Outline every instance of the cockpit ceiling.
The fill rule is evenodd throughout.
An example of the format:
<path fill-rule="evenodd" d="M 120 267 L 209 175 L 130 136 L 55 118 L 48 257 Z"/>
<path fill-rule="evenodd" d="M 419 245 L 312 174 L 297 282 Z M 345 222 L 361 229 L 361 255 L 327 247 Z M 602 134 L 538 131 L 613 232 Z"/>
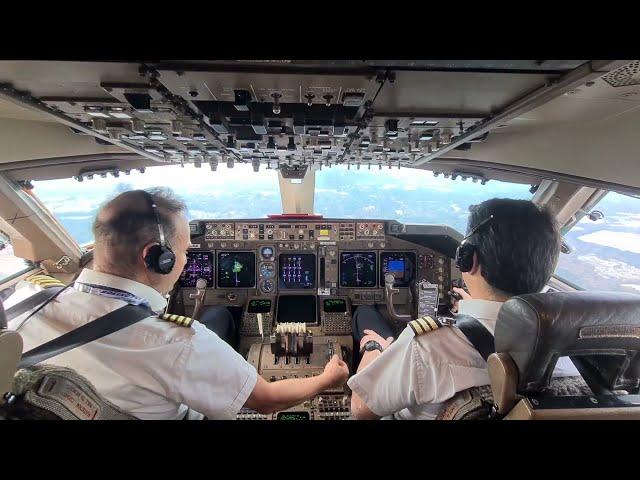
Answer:
<path fill-rule="evenodd" d="M 303 169 L 309 166 L 344 164 L 352 166 L 370 165 L 388 168 L 411 167 L 436 170 L 438 160 L 459 158 L 493 163 L 505 138 L 522 150 L 540 153 L 539 146 L 532 146 L 528 140 L 548 128 L 607 123 L 620 116 L 632 114 L 640 102 L 634 62 L 626 61 L 545 60 L 541 61 L 487 61 L 472 60 L 376 61 L 251 60 L 241 61 L 172 62 L 152 63 L 4 61 L 0 65 L 0 119 L 31 120 L 48 118 L 62 124 L 84 142 L 96 135 L 101 144 L 113 144 L 109 153 L 128 153 L 109 160 L 123 170 L 136 154 L 143 157 L 137 164 L 210 163 L 249 162 L 255 169 L 287 167 Z M 539 172 L 508 173 L 507 166 L 534 168 L 605 180 L 597 170 L 590 172 L 570 156 L 536 164 L 511 156 L 496 162 L 505 164 L 505 169 L 482 170 L 484 175 L 510 176 L 531 184 L 539 179 Z M 88 157 L 85 166 L 79 157 L 54 173 L 76 175 L 96 159 L 93 152 L 81 152 Z M 50 178 L 54 161 L 29 165 L 28 174 L 37 176 L 38 169 L 47 169 Z M 22 160 L 18 154 L 12 161 L 12 176 L 21 176 L 16 164 Z M 631 186 L 640 187 L 640 180 L 631 177 Z M 69 157 L 56 151 L 49 157 Z"/>

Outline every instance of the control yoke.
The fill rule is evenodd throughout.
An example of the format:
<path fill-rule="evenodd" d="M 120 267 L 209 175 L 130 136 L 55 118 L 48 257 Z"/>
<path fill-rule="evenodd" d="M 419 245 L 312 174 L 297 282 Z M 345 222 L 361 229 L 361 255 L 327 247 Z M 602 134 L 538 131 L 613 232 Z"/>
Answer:
<path fill-rule="evenodd" d="M 197 317 L 201 308 L 204 303 L 207 285 L 207 280 L 203 278 L 198 278 L 196 282 L 196 293 L 189 294 L 190 299 L 195 299 L 195 304 L 192 316 L 193 319 L 197 319 Z"/>
<path fill-rule="evenodd" d="M 386 304 L 388 312 L 392 319 L 397 321 L 404 322 L 408 322 L 414 319 L 411 314 L 398 314 L 395 310 L 393 302 L 393 297 L 395 294 L 400 292 L 400 290 L 394 287 L 395 278 L 394 278 L 393 274 L 387 273 L 384 278 L 385 280 L 385 296 Z M 412 305 L 412 299 L 410 298 L 409 304 Z M 411 294 L 409 290 L 410 296 Z"/>

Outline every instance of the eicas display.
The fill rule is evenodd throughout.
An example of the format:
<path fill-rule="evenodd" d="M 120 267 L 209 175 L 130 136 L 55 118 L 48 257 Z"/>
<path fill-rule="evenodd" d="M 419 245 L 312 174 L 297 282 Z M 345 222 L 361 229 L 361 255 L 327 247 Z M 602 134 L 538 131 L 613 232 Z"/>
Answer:
<path fill-rule="evenodd" d="M 213 252 L 187 252 L 187 261 L 179 280 L 179 285 L 182 287 L 195 287 L 198 279 L 203 277 L 207 282 L 207 287 L 213 287 L 214 281 Z"/>
<path fill-rule="evenodd" d="M 311 289 L 315 287 L 315 255 L 311 254 L 281 254 L 279 257 L 279 287 L 282 289 Z"/>
<path fill-rule="evenodd" d="M 218 252 L 218 288 L 255 288 L 255 273 L 256 269 L 255 260 L 255 253 L 251 252 Z"/>

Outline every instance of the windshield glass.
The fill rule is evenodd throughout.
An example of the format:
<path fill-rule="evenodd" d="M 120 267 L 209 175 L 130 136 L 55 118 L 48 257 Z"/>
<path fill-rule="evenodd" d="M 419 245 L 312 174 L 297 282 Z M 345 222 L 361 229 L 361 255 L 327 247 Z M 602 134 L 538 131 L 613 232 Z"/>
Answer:
<path fill-rule="evenodd" d="M 624 291 L 634 293 L 640 293 L 640 198 L 610 192 L 594 208 L 604 213 L 604 219 L 593 221 L 585 216 L 564 236 L 573 251 L 569 254 L 561 254 L 556 274 L 583 289 L 590 290 Z"/>
<path fill-rule="evenodd" d="M 364 170 L 348 169 L 344 167 L 335 167 L 316 172 L 315 211 L 327 217 L 350 218 L 370 218 L 393 219 L 403 223 L 416 224 L 438 224 L 449 225 L 461 233 L 465 233 L 470 206 L 494 197 L 520 199 L 529 199 L 533 196 L 529 191 L 530 185 L 505 183 L 492 180 L 484 185 L 468 181 L 446 179 L 441 176 L 435 178 L 431 171 L 412 169 L 402 169 Z"/>
<path fill-rule="evenodd" d="M 265 170 L 256 175 L 251 165 L 239 164 L 231 169 L 221 165 L 214 173 L 206 166 L 198 169 L 191 165 L 180 166 L 176 165 L 147 168 L 143 174 L 133 170 L 129 176 L 122 174 L 118 177 L 96 178 L 79 182 L 73 179 L 64 179 L 33 182 L 35 187 L 34 192 L 38 197 L 58 219 L 80 245 L 93 240 L 91 225 L 101 204 L 123 191 L 161 186 L 169 187 L 186 202 L 189 210 L 189 219 L 200 218 L 243 218 L 262 217 L 282 211 L 277 174 L 276 170 Z"/>
<path fill-rule="evenodd" d="M 144 174 L 133 172 L 128 176 L 97 178 L 81 182 L 71 179 L 34 182 L 36 194 L 80 244 L 92 241 L 91 224 L 100 205 L 121 191 L 158 186 L 167 186 L 186 201 L 189 209 L 189 218 L 260 218 L 282 211 L 277 174 L 276 170 L 265 170 L 255 173 L 250 165 L 238 164 L 231 170 L 222 165 L 217 172 L 212 172 L 207 168 L 197 169 L 191 165 L 148 168 Z M 530 186 L 491 181 L 485 185 L 436 177 L 429 171 L 408 169 L 383 171 L 349 170 L 343 166 L 316 171 L 315 212 L 333 218 L 371 218 L 392 219 L 407 223 L 438 224 L 449 225 L 463 233 L 465 229 L 469 206 L 494 197 L 531 199 Z"/>

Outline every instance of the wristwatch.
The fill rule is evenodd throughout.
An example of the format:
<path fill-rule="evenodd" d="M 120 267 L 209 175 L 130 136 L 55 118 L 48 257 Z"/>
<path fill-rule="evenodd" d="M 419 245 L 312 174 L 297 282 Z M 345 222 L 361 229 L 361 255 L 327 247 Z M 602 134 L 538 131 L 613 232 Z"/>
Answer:
<path fill-rule="evenodd" d="M 363 347 L 361 348 L 360 353 L 367 351 L 380 350 L 378 351 L 383 352 L 383 348 L 380 343 L 375 340 L 370 340 L 365 343 Z"/>

